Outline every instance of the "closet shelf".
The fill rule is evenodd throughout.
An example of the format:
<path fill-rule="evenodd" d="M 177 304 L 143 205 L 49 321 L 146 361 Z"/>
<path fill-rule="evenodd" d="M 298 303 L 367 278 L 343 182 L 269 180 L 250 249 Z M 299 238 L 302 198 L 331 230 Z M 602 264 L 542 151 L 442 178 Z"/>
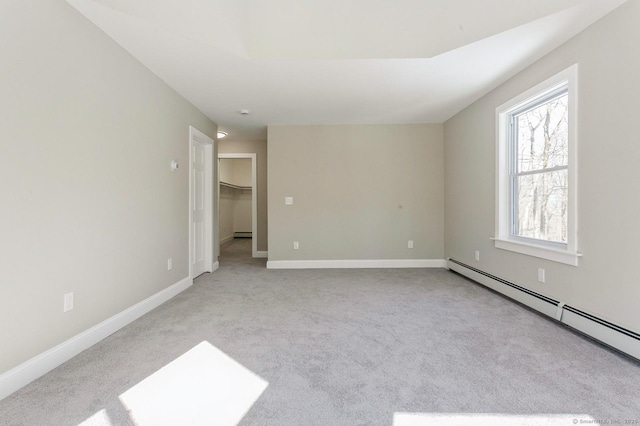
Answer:
<path fill-rule="evenodd" d="M 246 190 L 250 190 L 253 188 L 250 186 L 240 186 L 225 182 L 221 181 L 220 180 L 220 185 L 228 187 L 233 189 Z"/>

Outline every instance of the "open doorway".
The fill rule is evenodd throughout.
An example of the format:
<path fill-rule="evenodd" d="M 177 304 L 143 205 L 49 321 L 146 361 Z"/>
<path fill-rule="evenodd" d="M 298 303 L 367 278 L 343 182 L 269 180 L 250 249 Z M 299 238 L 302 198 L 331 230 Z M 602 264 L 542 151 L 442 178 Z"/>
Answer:
<path fill-rule="evenodd" d="M 257 206 L 256 153 L 240 153 L 236 154 L 218 154 L 219 190 L 219 212 L 218 216 L 219 224 L 219 237 L 221 257 L 224 251 L 233 251 L 235 256 L 242 255 L 249 257 L 257 257 Z"/>

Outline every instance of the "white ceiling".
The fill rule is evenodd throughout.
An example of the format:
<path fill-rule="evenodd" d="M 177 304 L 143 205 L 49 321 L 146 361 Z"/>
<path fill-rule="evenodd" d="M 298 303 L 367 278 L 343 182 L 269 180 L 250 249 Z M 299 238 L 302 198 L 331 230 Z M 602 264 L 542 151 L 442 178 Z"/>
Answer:
<path fill-rule="evenodd" d="M 163 80 L 227 131 L 230 139 L 265 139 L 268 124 L 346 124 L 441 123 L 627 0 L 134 0 L 66 0 Z M 241 109 L 251 110 L 248 116 L 239 115 Z"/>

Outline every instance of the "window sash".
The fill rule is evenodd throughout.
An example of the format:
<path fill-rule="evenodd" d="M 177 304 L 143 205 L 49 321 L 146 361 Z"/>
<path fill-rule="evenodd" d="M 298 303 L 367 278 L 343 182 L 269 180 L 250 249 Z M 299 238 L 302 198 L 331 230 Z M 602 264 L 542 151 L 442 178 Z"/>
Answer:
<path fill-rule="evenodd" d="M 533 110 L 543 105 L 568 94 L 568 82 L 565 81 L 545 91 L 538 96 L 526 102 L 522 105 L 508 112 L 511 117 L 518 116 L 531 110 Z"/>
<path fill-rule="evenodd" d="M 519 192 L 518 177 L 544 174 L 556 171 L 568 170 L 568 164 L 564 165 L 521 172 L 517 172 L 518 151 L 518 119 L 521 115 L 533 110 L 562 97 L 568 95 L 569 89 L 567 81 L 563 81 L 538 96 L 511 110 L 507 114 L 509 124 L 507 145 L 509 162 L 508 166 L 509 172 L 509 233 L 511 239 L 527 244 L 542 245 L 551 248 L 566 250 L 568 246 L 567 242 L 562 242 L 539 238 L 526 237 L 521 235 L 519 219 L 520 215 Z M 570 186 L 568 183 L 565 203 L 569 204 L 569 190 Z"/>
<path fill-rule="evenodd" d="M 550 245 L 550 247 L 561 249 L 567 249 L 568 233 L 568 209 L 559 215 L 558 214 L 557 206 L 558 198 L 556 194 L 559 190 L 563 193 L 560 198 L 567 209 L 568 205 L 568 193 L 569 189 L 568 180 L 568 167 L 561 167 L 554 170 L 535 173 L 527 173 L 519 176 L 515 175 L 510 179 L 510 184 L 512 191 L 511 207 L 510 234 L 511 238 L 519 239 L 528 244 L 532 244 L 538 242 Z M 548 193 L 539 193 L 540 197 L 547 197 L 545 209 L 538 210 L 534 207 L 533 212 L 541 217 L 544 213 L 547 225 L 553 227 L 553 222 L 557 225 L 557 217 L 561 215 L 561 229 L 555 228 L 556 232 L 546 235 L 550 238 L 537 238 L 526 234 L 527 232 L 523 230 L 523 225 L 520 214 L 521 202 L 526 204 L 527 200 L 521 200 L 519 189 L 522 177 L 532 177 L 530 184 L 534 186 L 538 183 L 534 177 L 540 176 L 544 179 L 554 179 L 554 174 L 556 178 L 564 179 L 564 185 L 553 185 L 547 186 Z M 565 238 L 555 239 L 552 238 L 553 235 L 558 236 L 558 230 L 562 236 L 563 233 Z M 563 171 L 567 172 L 565 176 L 556 174 Z M 539 225 L 538 223 L 534 223 L 536 230 Z M 527 194 L 525 191 L 525 198 Z"/>

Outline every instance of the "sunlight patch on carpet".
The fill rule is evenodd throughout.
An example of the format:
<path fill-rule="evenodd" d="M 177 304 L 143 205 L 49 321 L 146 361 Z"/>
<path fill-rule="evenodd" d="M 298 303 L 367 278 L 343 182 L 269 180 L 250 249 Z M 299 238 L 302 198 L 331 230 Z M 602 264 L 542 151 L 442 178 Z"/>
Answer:
<path fill-rule="evenodd" d="M 141 426 L 174 425 L 178 424 L 201 425 L 234 425 L 240 421 L 268 386 L 267 382 L 228 356 L 208 342 L 204 341 L 120 395 L 120 400 L 128 411 L 132 421 Z"/>
<path fill-rule="evenodd" d="M 105 409 L 102 409 L 78 425 L 79 426 L 111 426 L 113 425 L 110 418 Z"/>
<path fill-rule="evenodd" d="M 395 412 L 393 418 L 393 426 L 464 426 L 468 425 L 479 426 L 510 426 L 516 424 L 520 426 L 536 426 L 540 425 L 559 426 L 565 426 L 585 424 L 594 424 L 594 418 L 588 415 L 558 414 L 525 415 L 511 414 L 473 413 L 405 413 Z"/>

